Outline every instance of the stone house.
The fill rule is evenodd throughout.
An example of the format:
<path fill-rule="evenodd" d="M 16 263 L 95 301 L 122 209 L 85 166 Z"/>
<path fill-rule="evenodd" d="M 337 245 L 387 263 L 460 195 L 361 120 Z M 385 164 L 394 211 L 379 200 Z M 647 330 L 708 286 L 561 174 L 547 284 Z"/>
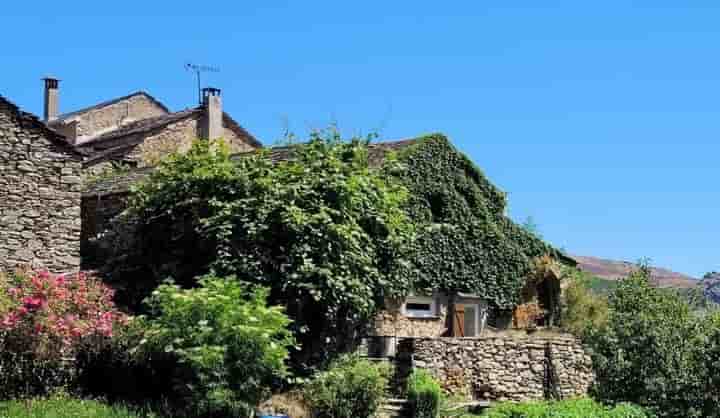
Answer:
<path fill-rule="evenodd" d="M 108 212 L 114 214 L 124 208 L 122 194 L 102 193 L 89 194 L 83 192 L 94 179 L 108 175 L 118 170 L 148 170 L 170 152 L 187 150 L 195 138 L 224 139 L 234 152 L 248 152 L 263 145 L 222 109 L 221 90 L 212 88 L 203 89 L 201 106 L 173 112 L 148 93 L 140 91 L 61 115 L 59 80 L 45 77 L 43 120 L 21 110 L 0 96 L 0 197 L 0 271 L 28 264 L 58 272 L 77 270 L 81 264 L 81 242 L 101 231 L 96 221 Z"/>
<path fill-rule="evenodd" d="M 22 111 L 14 104 L 0 96 L 0 271 L 12 269 L 19 265 L 29 264 L 57 271 L 77 270 L 80 264 L 80 249 L 82 174 L 82 155 L 69 144 L 62 135 L 51 129 L 42 121 L 30 114 Z"/>

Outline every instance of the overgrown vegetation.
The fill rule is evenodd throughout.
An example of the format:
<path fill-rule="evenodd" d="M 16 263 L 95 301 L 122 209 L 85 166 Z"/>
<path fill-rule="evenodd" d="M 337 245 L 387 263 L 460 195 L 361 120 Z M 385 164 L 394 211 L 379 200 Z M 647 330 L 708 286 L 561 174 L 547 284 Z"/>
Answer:
<path fill-rule="evenodd" d="M 489 411 L 479 416 L 483 418 L 553 418 L 557 417 L 568 418 L 649 418 L 653 416 L 639 407 L 628 404 L 622 404 L 612 407 L 605 406 L 589 399 L 579 399 L 577 400 L 555 401 L 544 402 L 508 403 L 492 407 Z"/>
<path fill-rule="evenodd" d="M 608 315 L 608 306 L 607 297 L 603 292 L 593 291 L 592 276 L 579 270 L 572 268 L 565 268 L 563 281 L 567 281 L 563 293 L 561 323 L 564 329 L 576 335 L 581 336 L 589 329 L 594 328 L 598 328 L 606 323 Z"/>
<path fill-rule="evenodd" d="M 643 405 L 661 417 L 720 417 L 720 399 L 717 394 L 718 357 L 720 316 L 716 313 L 702 317 L 695 315 L 687 302 L 676 293 L 652 287 L 649 278 L 650 271 L 646 266 L 619 283 L 618 288 L 609 295 L 608 319 L 601 324 L 592 326 L 585 333 L 585 340 L 590 348 L 597 377 L 593 393 L 600 401 L 613 402 L 627 401 Z"/>
<path fill-rule="evenodd" d="M 157 356 L 164 358 L 169 355 L 174 361 L 172 380 L 168 383 L 173 398 L 206 415 L 231 416 L 243 416 L 239 411 L 250 410 L 268 395 L 275 380 L 286 376 L 286 361 L 293 339 L 287 328 L 290 322 L 279 307 L 266 307 L 267 290 L 244 285 L 234 278 L 220 278 L 209 276 L 199 279 L 199 288 L 183 289 L 173 284 L 162 284 L 153 294 L 149 301 L 151 312 L 142 327 L 139 344 L 135 349 L 139 360 L 151 366 Z"/>
<path fill-rule="evenodd" d="M 46 272 L 24 271 L 20 270 L 10 275 L 0 274 L 0 397 L 45 395 L 58 388 L 74 386 L 80 370 L 79 358 L 100 350 L 109 343 L 115 332 L 125 324 L 126 316 L 115 308 L 112 299 L 113 291 L 98 280 L 82 273 L 70 275 L 52 275 Z"/>
<path fill-rule="evenodd" d="M 42 398 L 27 400 L 17 400 L 0 402 L 0 417 L 5 418 L 117 418 L 157 418 L 158 416 L 149 411 L 138 412 L 121 406 L 110 406 L 97 401 L 76 399 L 65 395 L 55 395 L 48 398 Z"/>
<path fill-rule="evenodd" d="M 489 182 L 480 169 L 464 155 L 456 150 L 444 136 L 435 134 L 418 140 L 416 144 L 397 153 L 401 168 L 391 166 L 385 169 L 394 175 L 410 192 L 406 207 L 410 217 L 418 226 L 418 236 L 413 248 L 413 260 L 419 271 L 416 287 L 475 293 L 488 300 L 491 306 L 500 309 L 511 309 L 517 304 L 519 292 L 532 268 L 532 259 L 548 254 L 559 256 L 558 252 L 505 216 L 506 195 Z"/>
<path fill-rule="evenodd" d="M 374 416 L 384 398 L 390 371 L 388 366 L 383 364 L 374 364 L 358 357 L 348 355 L 341 358 L 332 363 L 328 370 L 317 374 L 306 386 L 305 396 L 313 412 L 314 418 L 370 418 Z"/>
<path fill-rule="evenodd" d="M 413 418 L 438 418 L 443 400 L 443 393 L 439 383 L 428 372 L 421 369 L 415 369 L 408 379 L 407 396 L 410 405 Z"/>
<path fill-rule="evenodd" d="M 286 306 L 306 355 L 324 360 L 328 351 L 342 351 L 358 330 L 375 312 L 377 302 L 385 297 L 404 294 L 410 286 L 405 253 L 412 235 L 412 226 L 402 208 L 408 192 L 402 187 L 390 182 L 369 167 L 366 141 L 358 138 L 345 143 L 334 133 L 315 133 L 308 144 L 297 148 L 292 159 L 274 164 L 261 154 L 233 160 L 223 145 L 197 141 L 188 153 L 169 157 L 148 180 L 134 191 L 130 212 L 138 223 L 135 264 L 151 266 L 154 278 L 175 277 L 181 285 L 192 285 L 196 277 L 211 271 L 269 287 L 271 302 Z"/>

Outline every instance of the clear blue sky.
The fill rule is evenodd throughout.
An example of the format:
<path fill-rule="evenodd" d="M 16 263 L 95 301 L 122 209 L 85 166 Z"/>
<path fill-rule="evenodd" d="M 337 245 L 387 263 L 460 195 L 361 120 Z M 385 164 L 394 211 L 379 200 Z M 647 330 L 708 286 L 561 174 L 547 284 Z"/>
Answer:
<path fill-rule="evenodd" d="M 573 253 L 629 260 L 648 257 L 657 265 L 696 275 L 720 268 L 720 27 L 720 4 L 715 1 L 489 1 L 197 1 L 4 1 L 0 16 L 5 37 L 0 55 L 0 93 L 38 115 L 42 110 L 41 76 L 51 74 L 61 77 L 61 109 L 67 111 L 144 88 L 176 110 L 195 103 L 194 79 L 182 69 L 187 60 L 221 67 L 221 72 L 210 76 L 209 83 L 222 89 L 226 110 L 267 145 L 279 138 L 286 124 L 298 134 L 336 120 L 346 134 L 380 129 L 383 138 L 403 138 L 436 131 L 445 133 L 484 170 L 493 181 L 510 194 L 510 214 L 518 221 L 532 215 L 547 239 Z"/>

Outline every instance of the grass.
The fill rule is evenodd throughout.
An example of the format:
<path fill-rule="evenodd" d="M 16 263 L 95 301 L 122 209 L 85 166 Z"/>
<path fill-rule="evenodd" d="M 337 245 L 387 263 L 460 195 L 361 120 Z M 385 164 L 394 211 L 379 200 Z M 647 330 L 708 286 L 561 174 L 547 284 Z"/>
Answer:
<path fill-rule="evenodd" d="M 573 399 L 562 401 L 541 401 L 518 403 L 500 403 L 480 415 L 466 414 L 456 414 L 456 418 L 650 418 L 651 416 L 638 407 L 627 404 L 622 404 L 611 407 L 607 407 L 589 399 Z"/>
<path fill-rule="evenodd" d="M 98 401 L 77 399 L 64 395 L 57 395 L 46 399 L 16 400 L 0 402 L 0 418 L 123 418 L 156 418 L 157 416 L 151 413 L 136 412 L 124 407 L 108 405 Z"/>

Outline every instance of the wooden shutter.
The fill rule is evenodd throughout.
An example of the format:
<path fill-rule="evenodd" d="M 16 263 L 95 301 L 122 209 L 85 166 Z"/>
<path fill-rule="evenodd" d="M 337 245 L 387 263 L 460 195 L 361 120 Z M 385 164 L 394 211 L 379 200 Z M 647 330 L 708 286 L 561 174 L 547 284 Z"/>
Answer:
<path fill-rule="evenodd" d="M 455 304 L 453 308 L 453 337 L 465 337 L 465 306 L 461 304 Z"/>

